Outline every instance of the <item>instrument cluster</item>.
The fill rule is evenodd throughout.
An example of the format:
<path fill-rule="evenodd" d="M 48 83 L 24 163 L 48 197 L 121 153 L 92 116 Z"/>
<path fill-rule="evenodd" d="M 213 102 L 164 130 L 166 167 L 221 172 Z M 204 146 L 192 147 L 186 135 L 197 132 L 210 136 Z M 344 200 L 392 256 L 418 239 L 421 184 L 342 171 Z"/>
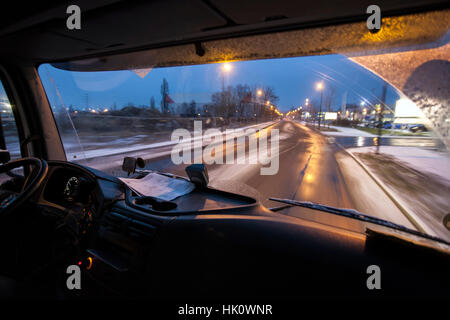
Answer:
<path fill-rule="evenodd" d="M 51 173 L 45 187 L 43 196 L 45 200 L 62 206 L 69 206 L 72 204 L 86 205 L 92 202 L 93 192 L 95 185 L 94 179 L 76 170 L 69 168 L 55 168 Z"/>

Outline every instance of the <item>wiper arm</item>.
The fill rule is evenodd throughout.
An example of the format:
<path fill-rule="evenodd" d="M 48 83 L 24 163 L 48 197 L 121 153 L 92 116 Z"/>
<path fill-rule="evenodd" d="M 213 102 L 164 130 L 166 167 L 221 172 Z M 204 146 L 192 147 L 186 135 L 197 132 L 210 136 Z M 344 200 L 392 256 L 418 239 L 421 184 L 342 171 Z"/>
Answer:
<path fill-rule="evenodd" d="M 298 206 L 320 211 L 324 211 L 326 212 L 357 219 L 368 222 L 374 222 L 380 224 L 398 227 L 405 228 L 403 226 L 395 224 L 391 222 L 368 215 L 364 214 L 352 209 L 339 208 L 320 204 L 315 203 L 307 201 L 303 201 L 287 199 L 274 198 L 270 197 L 269 200 L 288 204 L 292 206 Z"/>
<path fill-rule="evenodd" d="M 391 222 L 389 221 L 364 214 L 353 209 L 338 208 L 330 206 L 315 203 L 307 201 L 301 201 L 288 199 L 272 198 L 271 196 L 270 200 L 287 204 L 293 206 L 298 206 L 329 213 L 347 217 L 359 220 L 366 222 L 373 223 L 381 225 L 401 231 L 409 233 L 422 237 L 443 243 L 449 245 L 450 243 L 437 237 L 432 236 Z"/>

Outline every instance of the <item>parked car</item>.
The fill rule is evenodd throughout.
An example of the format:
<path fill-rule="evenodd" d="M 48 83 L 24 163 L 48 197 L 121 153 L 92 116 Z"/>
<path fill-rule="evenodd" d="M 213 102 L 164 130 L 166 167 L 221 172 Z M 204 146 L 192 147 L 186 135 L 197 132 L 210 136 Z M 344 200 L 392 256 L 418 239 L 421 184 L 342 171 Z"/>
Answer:
<path fill-rule="evenodd" d="M 386 129 L 392 129 L 393 125 L 392 122 L 386 122 L 383 124 L 383 128 Z"/>
<path fill-rule="evenodd" d="M 426 132 L 428 131 L 426 127 L 422 124 L 416 124 L 418 125 L 413 125 L 409 127 L 409 131 L 416 133 L 417 132 Z"/>

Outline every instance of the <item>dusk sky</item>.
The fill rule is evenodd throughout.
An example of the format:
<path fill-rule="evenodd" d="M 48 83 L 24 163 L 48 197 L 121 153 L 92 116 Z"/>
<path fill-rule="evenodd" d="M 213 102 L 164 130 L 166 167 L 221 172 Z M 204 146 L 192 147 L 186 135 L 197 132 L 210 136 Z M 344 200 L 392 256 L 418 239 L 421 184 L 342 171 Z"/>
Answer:
<path fill-rule="evenodd" d="M 86 99 L 91 108 L 111 108 L 115 102 L 119 109 L 130 102 L 137 106 L 142 105 L 149 105 L 151 97 L 155 97 L 156 107 L 160 106 L 161 95 L 160 90 L 162 79 L 166 78 L 169 84 L 170 97 L 177 103 L 188 102 L 194 99 L 198 103 L 209 103 L 212 93 L 220 91 L 222 86 L 222 64 L 209 64 L 203 65 L 152 69 L 144 78 L 129 70 L 105 72 L 74 72 L 57 69 L 49 65 L 40 65 L 39 72 L 52 106 L 58 106 L 62 104 L 55 90 L 56 85 L 66 106 L 72 105 L 80 109 L 86 108 Z M 339 108 L 344 102 L 345 96 L 347 104 L 360 104 L 362 100 L 372 103 L 381 97 L 382 87 L 384 81 L 369 71 L 341 55 L 328 55 L 322 56 L 231 62 L 232 70 L 225 75 L 225 85 L 247 84 L 251 87 L 272 86 L 279 97 L 278 106 L 282 112 L 304 104 L 306 98 L 319 101 L 321 93 L 315 90 L 315 84 L 319 81 L 324 81 L 326 91 L 331 86 L 335 87 L 334 109 Z M 386 104 L 394 104 L 398 97 L 395 89 L 389 86 Z"/>

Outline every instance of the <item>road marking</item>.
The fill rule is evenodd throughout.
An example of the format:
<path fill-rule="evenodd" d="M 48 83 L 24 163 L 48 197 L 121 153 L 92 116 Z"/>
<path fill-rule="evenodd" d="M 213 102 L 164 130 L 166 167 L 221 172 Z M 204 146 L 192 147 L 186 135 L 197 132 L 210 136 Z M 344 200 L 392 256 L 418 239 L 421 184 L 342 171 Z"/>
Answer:
<path fill-rule="evenodd" d="M 299 176 L 299 182 L 292 197 L 290 198 L 293 200 L 295 200 L 297 192 L 299 189 L 302 183 L 306 170 L 307 169 L 312 156 L 312 154 L 310 154 L 303 169 L 300 171 Z"/>

